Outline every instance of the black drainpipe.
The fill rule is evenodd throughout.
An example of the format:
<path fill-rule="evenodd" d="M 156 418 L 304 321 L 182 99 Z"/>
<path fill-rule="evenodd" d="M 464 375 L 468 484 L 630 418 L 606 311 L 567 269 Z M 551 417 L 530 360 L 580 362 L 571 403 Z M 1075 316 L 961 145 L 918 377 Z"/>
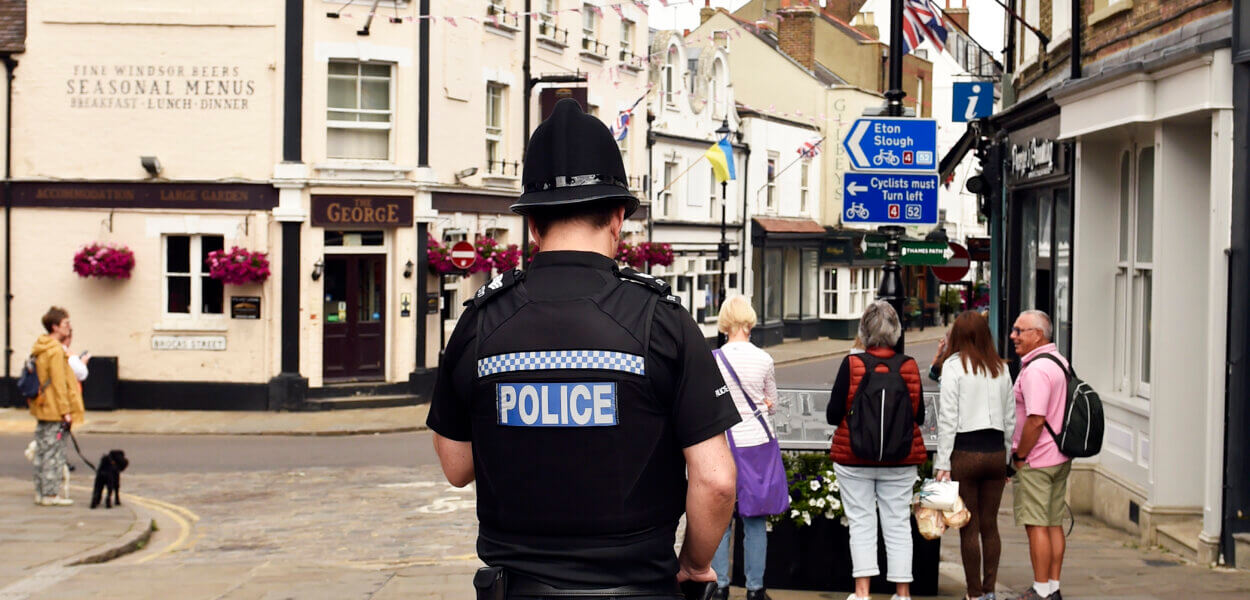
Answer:
<path fill-rule="evenodd" d="M 430 25 L 428 17 L 430 13 L 430 0 L 420 0 L 419 7 L 418 43 L 419 47 L 418 102 L 418 167 L 428 167 L 429 117 L 429 65 Z M 418 247 L 424 249 L 425 240 L 419 240 Z"/>
<path fill-rule="evenodd" d="M 5 243 L 4 250 L 5 262 L 4 277 L 5 299 L 5 337 L 4 396 L 7 404 L 14 404 L 16 400 L 12 392 L 11 358 L 13 353 L 12 344 L 12 301 L 14 297 L 11 290 L 11 236 L 12 190 L 11 186 L 12 120 L 12 89 L 14 78 L 14 72 L 19 63 L 8 53 L 0 54 L 0 60 L 5 65 L 7 79 L 6 96 L 4 189 L 5 223 Z"/>
<path fill-rule="evenodd" d="M 740 244 L 738 249 L 740 268 L 738 287 L 739 293 L 745 295 L 745 271 L 746 249 L 748 242 L 749 228 L 747 214 L 749 185 L 748 184 L 750 169 L 749 170 L 750 149 L 749 145 L 743 144 L 744 156 L 742 191 L 742 210 L 740 214 Z"/>
<path fill-rule="evenodd" d="M 270 383 L 269 410 L 293 410 L 302 404 L 307 392 L 307 380 L 300 375 L 299 317 L 300 283 L 300 239 L 303 222 L 299 221 L 281 221 L 282 243 L 281 249 L 282 265 L 280 280 L 280 329 L 281 373 Z M 283 163 L 298 163 L 302 162 L 302 88 L 303 66 L 304 12 L 302 0 L 286 0 L 285 19 L 283 110 Z"/>
<path fill-rule="evenodd" d="M 1082 41 L 1083 33 L 1081 0 L 1071 0 L 1072 30 L 1070 44 L 1071 49 L 1070 66 L 1070 79 L 1075 80 L 1082 79 Z"/>

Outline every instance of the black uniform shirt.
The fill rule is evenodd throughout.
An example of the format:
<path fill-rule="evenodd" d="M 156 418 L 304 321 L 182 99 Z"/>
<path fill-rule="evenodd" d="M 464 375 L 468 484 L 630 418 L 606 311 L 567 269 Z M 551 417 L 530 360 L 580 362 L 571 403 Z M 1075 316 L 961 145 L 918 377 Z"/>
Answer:
<path fill-rule="evenodd" d="M 658 301 L 655 307 L 646 359 L 646 376 L 658 399 L 669 404 L 674 439 L 681 448 L 690 447 L 720 434 L 741 421 L 703 334 L 686 309 L 671 301 Z M 612 582 L 584 580 L 570 570 L 601 553 L 604 563 L 622 565 L 628 561 L 612 562 L 622 554 L 648 554 L 649 564 L 621 574 L 623 583 L 637 583 L 654 580 L 657 573 L 675 574 L 677 565 L 672 551 L 673 528 L 664 537 L 635 532 L 595 539 L 536 540 L 500 535 L 479 537 L 479 554 L 507 555 L 509 564 L 516 566 L 520 557 L 529 554 L 536 557 L 532 566 L 521 562 L 523 569 L 554 584 L 569 583 L 590 586 Z M 460 318 L 442 357 L 427 423 L 433 431 L 454 441 L 472 441 L 472 393 L 477 374 L 475 362 L 476 310 L 471 304 Z M 535 300 L 557 300 L 592 296 L 617 283 L 613 259 L 591 252 L 552 251 L 540 253 L 534 258 L 524 280 L 527 295 Z M 557 546 L 579 554 L 574 561 L 565 561 L 551 552 Z M 556 493 L 569 482 L 533 482 Z M 567 565 L 568 569 L 550 568 L 551 564 Z"/>

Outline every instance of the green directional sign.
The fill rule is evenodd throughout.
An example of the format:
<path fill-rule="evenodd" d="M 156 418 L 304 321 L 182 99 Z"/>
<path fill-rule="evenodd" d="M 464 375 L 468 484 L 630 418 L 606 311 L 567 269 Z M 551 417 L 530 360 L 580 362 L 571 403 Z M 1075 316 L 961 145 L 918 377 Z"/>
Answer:
<path fill-rule="evenodd" d="M 950 251 L 947 242 L 925 242 L 901 241 L 901 251 L 900 264 L 912 266 L 941 266 L 947 263 Z"/>
<path fill-rule="evenodd" d="M 862 239 L 860 247 L 861 251 L 861 257 L 867 259 L 886 259 L 888 237 L 883 236 L 869 235 L 865 235 Z"/>

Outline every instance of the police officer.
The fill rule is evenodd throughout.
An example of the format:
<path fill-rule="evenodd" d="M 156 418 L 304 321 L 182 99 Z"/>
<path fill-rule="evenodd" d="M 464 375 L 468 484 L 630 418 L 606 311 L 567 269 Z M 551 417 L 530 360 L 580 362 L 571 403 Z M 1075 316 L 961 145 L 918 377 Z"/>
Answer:
<path fill-rule="evenodd" d="M 637 209 L 614 138 L 599 120 L 584 113 L 576 101 L 565 98 L 533 133 L 524 164 L 524 192 L 511 210 L 530 218 L 530 232 L 540 249 L 527 270 L 499 274 L 469 300 L 442 357 L 428 419 L 444 474 L 455 487 L 477 481 L 478 555 L 488 566 L 474 578 L 481 598 L 621 598 L 664 600 L 681 597 L 679 582 L 715 582 L 710 562 L 731 515 L 735 493 L 735 466 L 723 432 L 740 420 L 700 329 L 663 282 L 613 262 L 624 220 Z M 680 557 L 674 552 L 676 524 L 684 511 L 688 519 Z"/>

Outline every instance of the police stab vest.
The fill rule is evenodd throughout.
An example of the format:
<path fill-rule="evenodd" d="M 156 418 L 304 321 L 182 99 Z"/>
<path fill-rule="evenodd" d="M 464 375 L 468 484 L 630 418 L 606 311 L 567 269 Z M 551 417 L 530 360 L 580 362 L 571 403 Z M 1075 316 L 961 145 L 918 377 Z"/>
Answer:
<path fill-rule="evenodd" d="M 653 314 L 657 301 L 668 301 L 667 285 L 631 272 L 617 272 L 620 278 L 593 296 L 553 300 L 530 298 L 523 275 L 516 271 L 495 278 L 473 302 L 477 308 L 476 380 L 473 387 L 472 419 L 478 517 L 483 527 L 512 534 L 582 536 L 629 533 L 675 523 L 685 508 L 685 462 L 670 426 L 671 408 L 667 390 L 655 390 L 646 369 Z"/>

